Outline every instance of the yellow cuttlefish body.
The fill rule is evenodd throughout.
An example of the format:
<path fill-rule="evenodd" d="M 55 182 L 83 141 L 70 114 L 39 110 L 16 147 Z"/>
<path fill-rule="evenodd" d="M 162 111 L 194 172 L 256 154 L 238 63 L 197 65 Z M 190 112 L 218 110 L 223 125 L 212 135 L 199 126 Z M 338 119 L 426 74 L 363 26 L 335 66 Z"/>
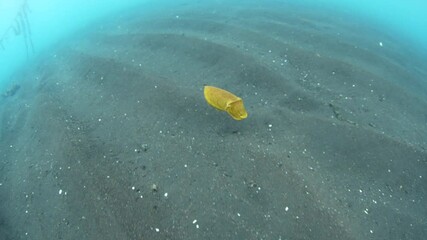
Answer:
<path fill-rule="evenodd" d="M 245 109 L 242 99 L 231 93 L 225 90 L 216 87 L 210 86 L 204 86 L 204 96 L 208 104 L 217 109 L 222 111 L 226 111 L 233 119 L 237 120 L 241 120 L 246 119 L 248 115 Z"/>

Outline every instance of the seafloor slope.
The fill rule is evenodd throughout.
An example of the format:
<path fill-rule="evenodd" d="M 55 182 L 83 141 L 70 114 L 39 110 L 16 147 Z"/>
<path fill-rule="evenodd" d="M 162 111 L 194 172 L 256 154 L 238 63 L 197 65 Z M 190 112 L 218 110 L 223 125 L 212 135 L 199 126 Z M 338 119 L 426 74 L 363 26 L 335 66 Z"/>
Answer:
<path fill-rule="evenodd" d="M 0 239 L 329 239 L 419 239 L 427 234 L 427 180 L 427 100 L 425 64 L 412 54 L 414 50 L 372 26 L 349 17 L 313 11 L 290 5 L 207 6 L 183 4 L 167 10 L 145 10 L 98 25 L 47 53 L 32 66 L 15 76 L 19 89 L 13 96 L 3 96 L 0 105 Z M 203 97 L 204 83 L 232 91 L 244 99 L 250 117 L 238 122 L 208 106 Z"/>

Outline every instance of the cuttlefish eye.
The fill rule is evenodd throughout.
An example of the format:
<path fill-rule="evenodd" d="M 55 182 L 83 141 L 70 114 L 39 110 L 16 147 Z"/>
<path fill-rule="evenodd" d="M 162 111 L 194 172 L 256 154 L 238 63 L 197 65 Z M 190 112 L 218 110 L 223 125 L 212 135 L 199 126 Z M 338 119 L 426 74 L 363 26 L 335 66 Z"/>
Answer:
<path fill-rule="evenodd" d="M 230 104 L 230 106 L 227 111 L 235 120 L 242 120 L 246 118 L 247 118 L 248 115 L 244 106 L 243 101 L 241 99 Z"/>

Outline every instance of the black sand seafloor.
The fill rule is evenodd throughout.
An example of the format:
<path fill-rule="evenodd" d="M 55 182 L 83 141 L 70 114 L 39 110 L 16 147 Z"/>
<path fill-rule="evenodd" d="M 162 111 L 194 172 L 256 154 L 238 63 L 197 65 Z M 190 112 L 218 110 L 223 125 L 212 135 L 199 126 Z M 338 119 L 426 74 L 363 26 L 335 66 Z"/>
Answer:
<path fill-rule="evenodd" d="M 180 240 L 203 239 L 351 239 L 423 239 L 427 234 L 427 64 L 416 54 L 416 48 L 374 26 L 348 16 L 287 4 L 248 0 L 248 4 L 177 3 L 170 7 L 144 5 L 141 9 L 101 22 L 52 48 L 15 75 L 11 88 L 0 97 L 0 240 L 23 239 L 173 239 Z M 204 84 L 225 88 L 243 98 L 249 117 L 239 122 L 208 105 L 203 97 Z"/>

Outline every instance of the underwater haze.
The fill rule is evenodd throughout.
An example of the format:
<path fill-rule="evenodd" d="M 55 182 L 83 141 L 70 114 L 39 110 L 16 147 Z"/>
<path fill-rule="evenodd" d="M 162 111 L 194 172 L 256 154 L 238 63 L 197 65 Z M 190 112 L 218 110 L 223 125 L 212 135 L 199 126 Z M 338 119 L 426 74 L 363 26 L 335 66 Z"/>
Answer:
<path fill-rule="evenodd" d="M 32 60 L 42 52 L 64 39 L 71 37 L 96 22 L 118 14 L 126 14 L 126 11 L 139 4 L 146 2 L 151 2 L 145 6 L 154 5 L 161 7 L 164 3 L 167 9 L 167 1 L 136 0 L 124 1 L 111 0 L 103 1 L 86 1 L 82 0 L 68 1 L 40 0 L 36 1 L 26 0 L 1 0 L 0 5 L 0 31 L 1 37 L 0 44 L 4 46 L 0 51 L 0 90 L 3 90 L 10 81 L 10 75 Z M 374 25 L 395 39 L 404 42 L 411 51 L 427 55 L 427 19 L 426 15 L 427 9 L 427 2 L 423 0 L 348 0 L 344 1 L 336 0 L 306 0 L 302 1 L 290 0 L 275 1 L 305 6 L 309 9 L 322 11 L 335 12 L 350 16 L 356 20 L 368 25 Z M 28 2 L 28 18 L 30 22 L 31 38 L 34 45 L 34 50 L 26 49 L 27 45 L 24 34 L 15 35 L 10 28 L 19 22 L 18 14 L 24 2 Z M 227 5 L 229 1 L 216 1 L 204 1 L 205 3 L 214 2 Z M 236 4 L 247 5 L 246 1 L 232 1 Z M 203 1 L 194 1 L 200 5 Z"/>
<path fill-rule="evenodd" d="M 353 239 L 422 240 L 427 234 L 427 34 L 427 2 L 419 0 L 346 0 L 242 0 L 226 1 L 158 0 L 104 1 L 0 0 L 0 240 L 33 239 L 175 239 L 179 240 L 204 239 Z"/>
<path fill-rule="evenodd" d="M 4 85 L 10 81 L 10 75 L 26 65 L 31 65 L 31 61 L 36 61 L 36 57 L 40 55 L 43 51 L 48 51 L 62 40 L 72 37 L 96 22 L 118 14 L 123 14 L 124 11 L 144 2 L 144 0 L 131 0 L 125 1 L 109 0 L 95 1 L 75 0 L 71 1 L 41 0 L 0 0 L 0 89 L 4 89 Z M 28 33 L 25 32 L 26 24 L 26 17 L 28 20 Z M 22 28 L 19 35 L 13 30 Z M 30 38 L 33 46 L 30 43 Z"/>
<path fill-rule="evenodd" d="M 347 0 L 343 1 L 335 0 L 321 0 L 317 1 L 308 0 L 300 2 L 304 5 L 314 8 L 322 7 L 327 9 L 341 12 L 349 15 L 358 21 L 368 25 L 374 25 L 394 38 L 405 42 L 409 45 L 414 44 L 413 48 L 417 51 L 422 52 L 425 56 L 427 53 L 427 18 L 426 14 L 427 8 L 427 1 L 421 0 L 410 0 L 406 1 L 402 0 Z"/>

